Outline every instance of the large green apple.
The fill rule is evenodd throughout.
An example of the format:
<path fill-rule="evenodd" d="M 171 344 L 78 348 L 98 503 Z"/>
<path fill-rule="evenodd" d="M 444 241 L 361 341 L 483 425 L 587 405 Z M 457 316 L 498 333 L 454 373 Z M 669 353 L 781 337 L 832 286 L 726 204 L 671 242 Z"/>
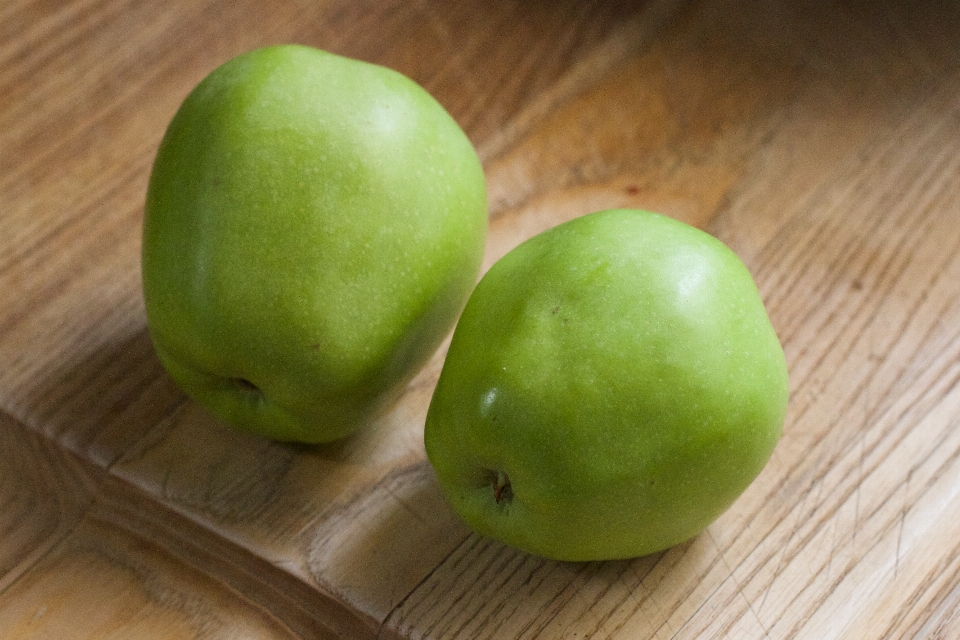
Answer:
<path fill-rule="evenodd" d="M 478 277 L 487 223 L 485 180 L 475 150 L 456 122 L 424 89 L 395 71 L 303 46 L 285 45 L 256 50 L 235 58 L 215 70 L 190 93 L 169 126 L 155 160 L 146 198 L 142 260 L 144 294 L 150 334 L 164 366 L 187 393 L 232 425 L 282 440 L 324 442 L 348 435 L 385 407 L 435 350 L 452 327 Z"/>
<path fill-rule="evenodd" d="M 454 508 L 475 531 L 538 555 L 561 560 L 591 560 L 633 557 L 659 551 L 696 535 L 732 504 L 765 466 L 781 433 L 789 393 L 785 358 L 752 278 L 736 255 L 711 235 L 667 217 L 636 210 L 610 210 L 571 220 L 528 240 L 498 261 L 479 283 L 460 318 L 427 416 L 424 444 L 441 486 Z"/>

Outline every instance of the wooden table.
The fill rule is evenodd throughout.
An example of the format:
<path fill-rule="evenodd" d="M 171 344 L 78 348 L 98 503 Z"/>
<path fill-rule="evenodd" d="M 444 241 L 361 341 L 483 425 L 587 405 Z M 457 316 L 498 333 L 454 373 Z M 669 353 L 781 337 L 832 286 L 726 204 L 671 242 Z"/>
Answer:
<path fill-rule="evenodd" d="M 928 0 L 491 0 L 281 0 L 271 1 L 8 0 L 0 6 L 0 637 L 7 639 L 460 638 L 960 638 L 960 3 Z M 491 224 L 486 265 L 538 231 L 593 210 L 625 206 L 652 209 L 701 226 L 734 248 L 754 274 L 789 359 L 792 396 L 783 439 L 762 475 L 732 508 L 700 536 L 665 552 L 631 561 L 575 564 L 544 561 L 471 534 L 444 504 L 423 451 L 421 426 L 443 356 L 442 349 L 388 414 L 351 439 L 323 448 L 283 445 L 226 429 L 185 398 L 160 368 L 146 332 L 139 276 L 140 229 L 146 178 L 162 132 L 189 89 L 218 64 L 243 51 L 280 41 L 305 43 L 396 68 L 426 86 L 462 125 L 482 156 L 488 180 Z"/>

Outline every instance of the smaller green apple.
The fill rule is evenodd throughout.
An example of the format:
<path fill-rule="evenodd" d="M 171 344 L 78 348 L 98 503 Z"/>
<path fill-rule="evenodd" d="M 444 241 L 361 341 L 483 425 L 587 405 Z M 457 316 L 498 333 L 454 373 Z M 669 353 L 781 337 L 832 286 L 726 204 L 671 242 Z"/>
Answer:
<path fill-rule="evenodd" d="M 347 436 L 371 420 L 392 401 L 448 334 L 476 281 L 483 255 L 487 218 L 484 170 L 467 136 L 438 102 L 412 80 L 390 69 L 303 46 L 280 45 L 244 53 L 216 69 L 190 93 L 168 127 L 155 160 L 146 198 L 142 259 L 143 287 L 149 330 L 160 359 L 177 383 L 193 398 L 232 425 L 280 440 L 323 442 Z"/>
<path fill-rule="evenodd" d="M 667 217 L 637 210 L 610 210 L 571 220 L 526 241 L 497 262 L 476 287 L 459 321 L 427 415 L 424 443 L 440 484 L 453 507 L 475 531 L 538 555 L 561 560 L 597 560 L 635 557 L 667 548 L 698 534 L 733 503 L 765 466 L 781 433 L 789 392 L 784 354 L 748 270 L 731 250 L 709 234 Z"/>

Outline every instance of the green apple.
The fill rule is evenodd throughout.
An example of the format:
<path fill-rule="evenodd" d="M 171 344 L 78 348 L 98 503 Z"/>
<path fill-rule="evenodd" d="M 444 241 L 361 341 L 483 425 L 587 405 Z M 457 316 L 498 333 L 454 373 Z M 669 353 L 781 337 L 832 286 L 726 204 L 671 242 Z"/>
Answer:
<path fill-rule="evenodd" d="M 205 78 L 182 103 L 160 144 L 147 191 L 142 248 L 143 289 L 150 334 L 162 363 L 187 394 L 232 425 L 280 440 L 324 443 L 351 433 L 389 405 L 452 328 L 479 274 L 487 223 L 485 179 L 476 152 L 456 121 L 421 87 L 396 71 L 303 46 L 283 45 L 255 50 L 230 60 Z"/>
<path fill-rule="evenodd" d="M 538 555 L 563 561 L 629 558 L 662 550 L 695 536 L 727 509 L 764 468 L 781 433 L 789 393 L 785 357 L 748 270 L 732 251 L 711 235 L 667 217 L 639 210 L 609 210 L 571 220 L 526 241 L 497 262 L 476 287 L 458 323 L 426 418 L 426 451 L 442 489 L 455 510 L 477 532 Z"/>

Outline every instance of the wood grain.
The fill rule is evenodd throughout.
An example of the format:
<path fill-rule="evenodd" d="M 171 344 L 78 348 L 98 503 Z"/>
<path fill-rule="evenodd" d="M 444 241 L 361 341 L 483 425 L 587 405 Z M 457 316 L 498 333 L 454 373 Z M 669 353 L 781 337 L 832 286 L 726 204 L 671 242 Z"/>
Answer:
<path fill-rule="evenodd" d="M 257 2 L 90 0 L 13 0 L 0 7 L 0 383 L 0 636 L 6 638 L 955 638 L 960 634 L 960 30 L 960 3 L 934 1 L 536 0 L 376 2 L 346 0 Z M 139 238 L 144 188 L 156 145 L 182 98 L 207 72 L 236 53 L 273 42 L 301 42 L 396 68 L 426 86 L 464 127 L 485 162 L 491 213 L 485 268 L 529 236 L 589 211 L 626 206 L 653 209 L 707 229 L 733 247 L 754 274 L 789 360 L 792 397 L 783 439 L 759 480 L 703 535 L 664 552 L 628 562 L 551 563 L 472 535 L 443 502 L 422 448 L 423 418 L 445 354 L 442 347 L 392 409 L 353 438 L 321 447 L 287 446 L 230 430 L 185 398 L 162 371 L 146 333 L 139 281 Z"/>
<path fill-rule="evenodd" d="M 100 470 L 82 462 L 0 412 L 0 542 L 0 593 L 73 530 L 93 501 L 98 485 L 103 482 L 105 474 Z"/>
<path fill-rule="evenodd" d="M 363 617 L 374 630 L 390 612 L 468 533 L 461 523 L 450 516 L 423 455 L 422 422 L 431 387 L 421 386 L 418 393 L 415 387 L 393 411 L 361 433 L 335 445 L 309 448 L 278 444 L 231 431 L 194 406 L 188 404 L 144 443 L 115 465 L 113 473 L 250 552 L 280 564 L 289 573 Z"/>
<path fill-rule="evenodd" d="M 142 538 L 135 533 L 95 517 L 88 517 L 63 541 L 0 596 L 0 631 L 6 639 L 42 637 L 90 640 L 130 638 L 145 639 L 163 638 L 202 639 L 241 637 L 288 639 L 306 636 L 298 634 L 209 574 L 201 572 L 183 562 L 152 538 Z M 308 637 L 333 638 L 332 633 L 311 633 Z"/>

